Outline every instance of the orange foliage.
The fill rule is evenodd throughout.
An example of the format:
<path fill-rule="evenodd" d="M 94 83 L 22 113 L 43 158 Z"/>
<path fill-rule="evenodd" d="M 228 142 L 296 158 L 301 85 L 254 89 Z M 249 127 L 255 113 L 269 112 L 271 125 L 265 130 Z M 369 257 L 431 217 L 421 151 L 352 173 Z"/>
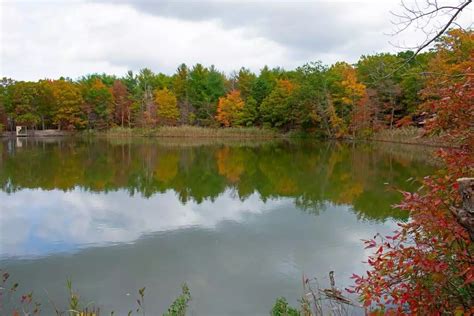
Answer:
<path fill-rule="evenodd" d="M 472 71 L 474 71 L 474 32 L 470 31 L 452 30 L 441 41 L 437 46 L 438 52 L 429 65 L 430 69 L 425 89 L 422 92 L 425 102 L 421 105 L 423 109 L 432 114 L 432 119 L 427 121 L 426 127 L 428 131 L 437 133 L 441 131 L 448 132 L 449 137 L 455 137 L 459 138 L 468 144 L 474 145 L 474 132 L 472 129 L 472 123 L 474 119 L 474 92 L 472 80 Z"/>
<path fill-rule="evenodd" d="M 218 122 L 227 127 L 231 126 L 235 126 L 238 122 L 242 115 L 242 111 L 245 105 L 245 104 L 240 95 L 240 91 L 236 90 L 233 90 L 224 97 L 219 98 L 216 118 Z"/>
<path fill-rule="evenodd" d="M 225 147 L 216 152 L 216 157 L 218 170 L 219 174 L 224 176 L 232 183 L 237 183 L 240 179 L 241 174 L 245 171 L 245 166 L 243 157 L 235 151 L 231 152 L 230 147 Z"/>

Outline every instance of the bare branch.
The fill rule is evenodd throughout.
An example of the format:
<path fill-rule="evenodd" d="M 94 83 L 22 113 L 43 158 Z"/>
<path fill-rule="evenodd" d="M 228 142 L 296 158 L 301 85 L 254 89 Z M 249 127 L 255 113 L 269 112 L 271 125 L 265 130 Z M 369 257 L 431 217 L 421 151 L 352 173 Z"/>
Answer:
<path fill-rule="evenodd" d="M 458 6 L 446 5 L 439 6 L 437 0 L 426 0 L 425 6 L 421 8 L 420 1 L 416 1 L 413 6 L 409 6 L 402 0 L 401 2 L 402 12 L 398 13 L 390 12 L 393 16 L 400 19 L 396 22 L 392 20 L 392 24 L 397 28 L 392 35 L 397 35 L 405 31 L 412 26 L 422 31 L 426 37 L 422 43 L 414 47 L 403 47 L 414 51 L 414 54 L 408 58 L 398 67 L 391 73 L 383 77 L 384 78 L 392 76 L 398 71 L 404 67 L 409 63 L 422 51 L 432 44 L 439 38 L 453 25 L 458 25 L 455 21 L 464 9 L 472 3 L 472 0 L 462 0 Z M 436 24 L 437 21 L 433 21 L 438 15 L 449 17 L 447 21 L 441 24 Z M 402 47 L 390 43 L 393 45 L 402 48 Z"/>

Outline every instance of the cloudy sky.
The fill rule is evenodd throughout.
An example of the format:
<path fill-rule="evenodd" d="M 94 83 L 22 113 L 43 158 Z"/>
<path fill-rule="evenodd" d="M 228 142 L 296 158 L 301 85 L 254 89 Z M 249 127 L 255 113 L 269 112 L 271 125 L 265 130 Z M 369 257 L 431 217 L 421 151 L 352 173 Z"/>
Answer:
<path fill-rule="evenodd" d="M 410 46 L 424 39 L 423 34 L 410 32 L 395 37 L 388 35 L 394 31 L 390 11 L 401 11 L 399 0 L 323 1 L 294 1 L 262 0 L 246 1 L 136 0 L 55 0 L 2 1 L 0 6 L 1 12 L 1 75 L 21 80 L 33 80 L 63 76 L 75 78 L 88 73 L 101 72 L 122 75 L 127 71 L 148 67 L 157 72 L 172 73 L 180 63 L 214 65 L 226 73 L 244 66 L 256 71 L 266 64 L 290 69 L 309 61 L 320 60 L 327 64 L 340 60 L 355 62 L 360 55 L 383 51 L 398 51 L 390 42 Z M 464 13 L 460 22 L 472 22 L 472 10 Z M 462 0 L 443 0 L 452 4 L 457 4 Z"/>

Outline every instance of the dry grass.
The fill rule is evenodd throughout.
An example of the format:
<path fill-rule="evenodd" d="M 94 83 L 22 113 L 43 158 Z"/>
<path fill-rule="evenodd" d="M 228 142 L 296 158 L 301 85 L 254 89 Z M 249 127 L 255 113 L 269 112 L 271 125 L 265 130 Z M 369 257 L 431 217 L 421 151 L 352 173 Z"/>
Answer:
<path fill-rule="evenodd" d="M 151 129 L 135 128 L 123 128 L 117 127 L 104 132 L 105 135 L 113 137 L 118 136 L 160 137 L 169 137 L 167 138 L 175 137 L 198 138 L 239 138 L 266 139 L 279 138 L 284 137 L 284 135 L 272 130 L 252 127 L 248 128 L 209 128 L 190 126 L 184 126 L 175 127 L 169 126 L 155 128 Z"/>
<path fill-rule="evenodd" d="M 409 127 L 403 127 L 405 128 L 388 129 L 382 130 L 373 135 L 370 139 L 371 140 L 407 144 L 413 144 L 429 146 L 440 147 L 455 147 L 459 146 L 459 144 L 448 142 L 441 136 L 425 135 L 423 128 Z"/>

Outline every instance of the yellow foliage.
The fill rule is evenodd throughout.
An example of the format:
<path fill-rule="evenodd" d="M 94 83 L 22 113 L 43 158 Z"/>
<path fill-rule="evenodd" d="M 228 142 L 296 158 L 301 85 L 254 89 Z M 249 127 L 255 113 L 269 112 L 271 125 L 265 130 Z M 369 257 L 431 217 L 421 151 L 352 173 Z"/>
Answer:
<path fill-rule="evenodd" d="M 354 106 L 364 95 L 366 90 L 366 86 L 362 83 L 358 82 L 357 78 L 356 71 L 352 66 L 346 63 L 336 63 L 331 70 L 339 75 L 343 79 L 339 82 L 334 83 L 339 86 L 339 90 L 340 92 L 333 95 L 334 101 L 342 104 L 343 105 Z"/>
<path fill-rule="evenodd" d="M 178 165 L 179 157 L 176 152 L 167 152 L 159 156 L 157 166 L 155 167 L 154 174 L 156 179 L 164 183 L 167 183 L 175 178 L 178 172 Z"/>
<path fill-rule="evenodd" d="M 157 112 L 158 120 L 163 123 L 167 125 L 172 125 L 176 124 L 177 120 L 178 120 L 180 115 L 179 110 L 177 104 L 177 99 L 175 95 L 170 91 L 166 88 L 162 89 L 158 89 L 154 91 L 155 98 L 155 102 L 157 106 Z"/>

